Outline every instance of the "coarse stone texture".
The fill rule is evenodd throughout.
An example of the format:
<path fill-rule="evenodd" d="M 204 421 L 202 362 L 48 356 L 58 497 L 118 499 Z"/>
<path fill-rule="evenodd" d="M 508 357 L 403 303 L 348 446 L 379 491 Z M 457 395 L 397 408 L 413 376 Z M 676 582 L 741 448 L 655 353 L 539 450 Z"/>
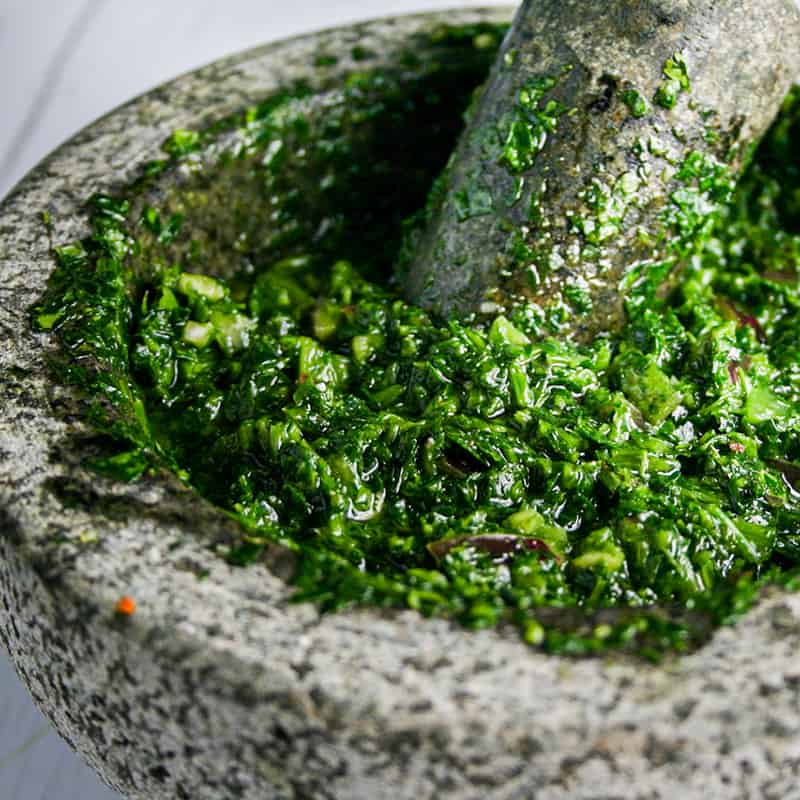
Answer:
<path fill-rule="evenodd" d="M 216 63 L 142 97 L 98 122 L 44 161 L 0 207 L 0 637 L 36 700 L 60 732 L 108 782 L 134 800 L 257 800 L 548 800 L 800 798 L 800 661 L 800 597 L 774 592 L 735 627 L 720 630 L 701 652 L 656 666 L 625 659 L 571 661 L 542 655 L 523 645 L 514 631 L 466 631 L 443 620 L 423 620 L 414 613 L 361 610 L 322 617 L 312 605 L 291 604 L 287 556 L 277 549 L 265 565 L 237 570 L 216 556 L 212 545 L 230 540 L 235 524 L 166 475 L 123 486 L 102 478 L 83 467 L 93 443 L 81 418 L 81 401 L 46 377 L 50 338 L 30 332 L 27 309 L 39 296 L 54 265 L 49 248 L 85 234 L 82 202 L 94 191 L 124 184 L 176 126 L 195 127 L 241 107 L 295 77 L 314 79 L 313 57 L 322 50 L 347 53 L 356 41 L 386 59 L 417 32 L 438 24 L 510 17 L 496 10 L 452 12 L 383 21 L 277 44 Z M 114 604 L 124 594 L 135 598 L 139 609 L 127 620 L 114 617 Z M 338 75 L 355 67 L 345 58 L 333 70 Z"/>

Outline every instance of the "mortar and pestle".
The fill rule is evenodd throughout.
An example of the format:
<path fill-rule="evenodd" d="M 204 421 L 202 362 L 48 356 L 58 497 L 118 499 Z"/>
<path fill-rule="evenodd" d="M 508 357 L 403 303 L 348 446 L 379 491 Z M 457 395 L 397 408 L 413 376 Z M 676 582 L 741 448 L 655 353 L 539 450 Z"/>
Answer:
<path fill-rule="evenodd" d="M 422 620 L 416 613 L 363 609 L 322 616 L 312 604 L 292 605 L 285 554 L 279 550 L 251 570 L 237 570 L 216 557 L 212 547 L 236 535 L 236 524 L 174 479 L 161 475 L 122 485 L 86 470 L 87 426 L 70 391 L 54 384 L 46 367 L 53 344 L 28 328 L 28 310 L 41 294 L 53 266 L 51 247 L 85 235 L 85 197 L 130 181 L 173 129 L 201 127 L 299 79 L 321 91 L 358 69 L 392 64 L 438 25 L 507 20 L 508 12 L 459 11 L 368 23 L 285 42 L 218 62 L 146 95 L 96 123 L 47 159 L 0 206 L 0 269 L 4 277 L 0 452 L 0 624 L 3 641 L 26 684 L 61 734 L 114 786 L 132 798 L 388 798 L 667 797 L 788 796 L 793 778 L 800 601 L 778 592 L 766 598 L 734 628 L 722 628 L 706 646 L 690 656 L 653 666 L 630 660 L 576 661 L 537 654 L 504 630 L 465 631 L 444 619 Z M 548 306 L 571 283 L 589 292 L 595 312 L 563 330 L 581 341 L 621 323 L 620 281 L 631 264 L 670 262 L 662 212 L 675 188 L 669 169 L 636 174 L 637 140 L 725 155 L 736 169 L 770 122 L 798 69 L 793 43 L 799 30 L 794 4 L 776 2 L 524 3 L 470 117 L 437 198 L 402 265 L 408 298 L 440 314 L 493 314 L 522 301 Z M 532 74 L 552 80 L 553 111 L 535 130 L 518 128 L 504 158 L 486 158 L 484 131 L 516 108 Z M 610 224 L 585 258 L 587 191 L 594 181 L 627 187 L 626 225 Z M 670 99 L 681 91 L 681 63 L 690 64 L 692 107 Z M 136 597 L 138 612 L 124 621 L 113 610 L 122 595 Z M 319 51 L 345 54 L 336 65 L 316 66 Z M 514 237 L 528 248 L 519 262 L 505 245 Z M 662 90 L 663 107 L 650 101 Z"/>

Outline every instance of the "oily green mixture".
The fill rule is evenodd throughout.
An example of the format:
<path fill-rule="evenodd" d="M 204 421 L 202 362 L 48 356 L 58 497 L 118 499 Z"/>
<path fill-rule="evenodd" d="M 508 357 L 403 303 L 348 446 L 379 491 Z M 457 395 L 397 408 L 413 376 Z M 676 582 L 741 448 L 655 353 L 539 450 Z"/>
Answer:
<path fill-rule="evenodd" d="M 422 206 L 457 137 L 463 112 L 490 65 L 502 31 L 494 26 L 440 30 L 397 58 L 396 70 L 354 72 L 343 87 L 326 91 L 323 114 L 308 87 L 298 86 L 202 133 L 178 131 L 133 186 L 91 201 L 93 232 L 84 242 L 56 248 L 59 266 L 33 317 L 39 329 L 57 333 L 65 356 L 60 375 L 93 396 L 92 419 L 117 445 L 96 467 L 131 481 L 151 469 L 168 468 L 242 522 L 242 540 L 225 555 L 236 565 L 257 561 L 266 543 L 280 542 L 298 552 L 297 597 L 331 609 L 354 604 L 400 607 L 452 617 L 471 627 L 515 623 L 528 643 L 575 655 L 628 647 L 647 655 L 695 646 L 716 626 L 734 619 L 767 583 L 792 584 L 800 560 L 800 186 L 796 142 L 800 142 L 800 93 L 793 93 L 735 193 L 724 174 L 688 157 L 680 168 L 705 191 L 727 200 L 722 212 L 707 218 L 693 196 L 694 237 L 683 256 L 683 270 L 659 291 L 663 275 L 631 275 L 626 328 L 581 347 L 558 338 L 559 326 L 581 306 L 518 310 L 489 324 L 436 320 L 402 301 L 391 278 L 406 219 Z M 635 116 L 639 98 L 623 98 Z"/>

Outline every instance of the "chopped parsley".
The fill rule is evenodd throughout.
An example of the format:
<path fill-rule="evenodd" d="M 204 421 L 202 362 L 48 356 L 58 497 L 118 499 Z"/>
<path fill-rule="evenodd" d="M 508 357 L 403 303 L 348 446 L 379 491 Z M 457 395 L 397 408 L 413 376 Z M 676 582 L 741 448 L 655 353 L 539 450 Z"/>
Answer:
<path fill-rule="evenodd" d="M 687 66 L 682 53 L 676 52 L 673 56 L 667 59 L 663 68 L 663 80 L 656 92 L 653 102 L 662 107 L 668 109 L 674 108 L 680 94 L 689 92 L 691 87 Z"/>

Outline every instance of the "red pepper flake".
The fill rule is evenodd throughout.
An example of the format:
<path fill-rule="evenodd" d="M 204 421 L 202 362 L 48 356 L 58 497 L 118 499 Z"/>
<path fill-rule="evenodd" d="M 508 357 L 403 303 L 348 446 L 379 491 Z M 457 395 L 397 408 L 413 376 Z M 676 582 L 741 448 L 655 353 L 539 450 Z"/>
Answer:
<path fill-rule="evenodd" d="M 741 361 L 737 360 L 731 360 L 728 364 L 728 371 L 731 382 L 735 385 L 739 382 L 739 370 L 742 369 L 747 371 L 751 365 L 752 361 L 749 355 L 746 355 Z"/>
<path fill-rule="evenodd" d="M 505 561 L 520 553 L 527 552 L 539 552 L 543 555 L 560 560 L 550 549 L 545 542 L 539 539 L 514 534 L 494 533 L 459 536 L 432 542 L 427 545 L 427 549 L 437 561 L 441 561 L 450 550 L 462 546 L 469 546 L 493 556 L 501 561 Z"/>
<path fill-rule="evenodd" d="M 740 327 L 750 327 L 755 333 L 758 340 L 763 343 L 767 341 L 767 338 L 762 327 L 756 318 L 752 315 L 737 310 L 737 316 Z"/>
<path fill-rule="evenodd" d="M 115 612 L 117 615 L 129 617 L 135 613 L 136 609 L 136 603 L 130 596 L 124 596 L 119 599 L 115 606 Z"/>
<path fill-rule="evenodd" d="M 720 298 L 719 302 L 722 312 L 726 318 L 736 320 L 739 327 L 750 327 L 755 333 L 759 341 L 766 342 L 767 338 L 762 326 L 754 316 L 741 309 L 733 302 L 727 298 Z"/>
<path fill-rule="evenodd" d="M 762 274 L 762 278 L 773 282 L 790 285 L 796 285 L 799 276 L 796 273 L 775 271 L 766 271 Z"/>
<path fill-rule="evenodd" d="M 298 376 L 297 382 L 300 384 L 304 384 L 307 382 L 308 378 L 308 374 L 306 373 L 300 373 L 299 378 Z"/>
<path fill-rule="evenodd" d="M 746 449 L 745 445 L 737 442 L 729 442 L 729 448 L 732 452 L 739 453 L 744 453 Z"/>

